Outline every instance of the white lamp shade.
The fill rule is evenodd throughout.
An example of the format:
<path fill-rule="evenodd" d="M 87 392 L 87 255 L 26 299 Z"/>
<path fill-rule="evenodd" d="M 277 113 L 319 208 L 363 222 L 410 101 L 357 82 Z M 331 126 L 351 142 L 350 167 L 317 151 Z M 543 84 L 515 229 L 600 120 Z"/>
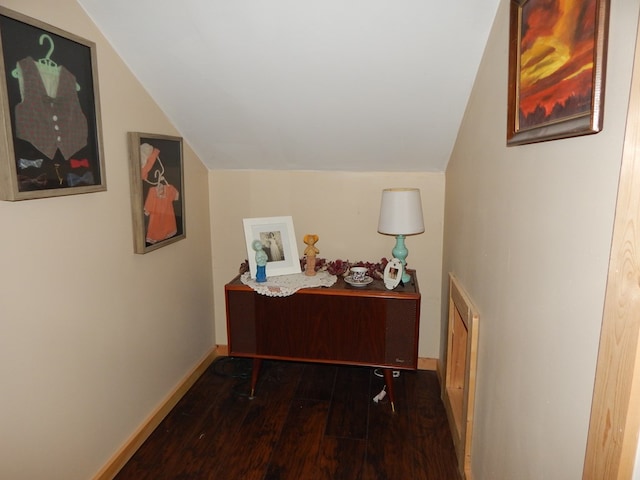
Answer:
<path fill-rule="evenodd" d="M 425 231 L 423 217 L 420 190 L 415 188 L 392 188 L 383 190 L 382 195 L 378 228 L 378 233 L 393 235 L 409 235 L 421 233 Z"/>

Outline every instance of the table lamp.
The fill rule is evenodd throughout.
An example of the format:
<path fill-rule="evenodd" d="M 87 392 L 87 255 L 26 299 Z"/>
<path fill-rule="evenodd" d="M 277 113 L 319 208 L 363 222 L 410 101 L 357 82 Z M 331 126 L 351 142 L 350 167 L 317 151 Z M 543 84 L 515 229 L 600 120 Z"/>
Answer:
<path fill-rule="evenodd" d="M 405 285 L 410 282 L 411 277 L 406 271 L 406 259 L 408 251 L 405 245 L 405 236 L 417 234 L 424 232 L 424 226 L 420 190 L 415 188 L 392 188 L 383 190 L 382 195 L 378 228 L 378 233 L 396 236 L 396 244 L 392 251 L 393 257 L 398 258 L 402 264 L 402 281 Z"/>

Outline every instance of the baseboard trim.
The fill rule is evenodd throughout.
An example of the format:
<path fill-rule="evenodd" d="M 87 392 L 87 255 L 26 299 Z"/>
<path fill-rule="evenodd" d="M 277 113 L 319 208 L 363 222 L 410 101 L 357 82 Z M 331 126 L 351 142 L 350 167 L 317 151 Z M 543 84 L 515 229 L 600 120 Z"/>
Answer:
<path fill-rule="evenodd" d="M 419 358 L 418 361 L 418 369 L 421 370 L 438 371 L 438 359 L 432 358 Z"/>
<path fill-rule="evenodd" d="M 93 478 L 93 480 L 112 480 L 133 455 L 172 409 L 217 357 L 221 355 L 219 348 L 214 348 L 209 351 L 183 379 L 178 384 L 139 427 L 111 458 L 99 472 Z"/>

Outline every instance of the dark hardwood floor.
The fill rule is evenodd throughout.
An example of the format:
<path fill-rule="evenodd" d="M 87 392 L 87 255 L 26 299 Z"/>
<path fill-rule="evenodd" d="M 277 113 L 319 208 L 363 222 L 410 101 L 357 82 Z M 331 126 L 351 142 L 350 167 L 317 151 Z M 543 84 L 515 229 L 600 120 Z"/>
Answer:
<path fill-rule="evenodd" d="M 372 400 L 385 384 L 371 368 L 268 361 L 264 360 L 255 398 L 248 398 L 251 363 L 245 359 L 219 357 L 200 378 L 117 475 L 118 480 L 135 479 L 316 480 L 458 480 L 456 458 L 435 371 L 404 372 L 395 380 L 396 412 L 392 413 L 387 397 L 377 405 Z"/>

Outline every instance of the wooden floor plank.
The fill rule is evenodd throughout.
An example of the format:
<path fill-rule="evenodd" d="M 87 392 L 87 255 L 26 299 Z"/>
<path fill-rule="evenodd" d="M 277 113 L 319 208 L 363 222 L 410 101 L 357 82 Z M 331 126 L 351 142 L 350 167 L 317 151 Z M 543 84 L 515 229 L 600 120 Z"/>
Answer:
<path fill-rule="evenodd" d="M 296 398 L 302 398 L 322 400 L 330 400 L 333 394 L 336 376 L 338 369 L 335 365 L 319 364 L 305 364 L 304 375 L 301 379 L 296 394 Z"/>
<path fill-rule="evenodd" d="M 411 431 L 409 410 L 404 393 L 404 377 L 394 379 L 394 385 L 397 408 L 395 414 L 391 410 L 388 403 L 375 404 L 370 407 L 368 437 L 366 454 L 362 480 L 385 480 L 416 479 L 413 473 L 413 466 L 411 462 L 411 444 L 412 438 L 407 434 Z M 375 395 L 380 389 L 380 381 L 375 381 L 371 383 L 374 388 L 371 394 Z"/>
<path fill-rule="evenodd" d="M 269 480 L 298 480 L 302 479 L 315 480 L 330 480 L 325 471 L 319 468 L 318 463 L 321 443 L 323 438 L 329 404 L 328 401 L 295 398 L 292 403 L 279 441 L 264 479 Z"/>
<path fill-rule="evenodd" d="M 254 399 L 248 397 L 251 362 L 245 359 L 224 358 L 213 363 L 152 434 L 115 478 L 119 480 L 174 480 L 178 479 L 273 480 L 458 480 L 455 455 L 444 408 L 440 399 L 440 389 L 435 372 L 403 372 L 395 379 L 396 413 L 391 412 L 388 397 L 376 404 L 371 399 L 384 387 L 384 381 L 371 368 L 269 361 L 263 361 Z"/>
<path fill-rule="evenodd" d="M 247 414 L 249 405 L 251 401 L 247 396 L 239 396 L 234 390 L 226 394 L 223 402 L 218 403 L 217 407 L 210 410 L 200 423 L 199 428 L 191 438 L 186 438 L 181 455 L 175 455 L 164 465 L 167 471 L 175 472 L 177 476 L 184 475 L 193 478 L 208 478 L 209 472 L 213 470 L 221 459 L 225 458 L 229 444 L 236 438 L 237 425 L 241 424 Z"/>
<path fill-rule="evenodd" d="M 115 478 L 119 479 L 136 478 L 147 478 L 143 473 L 148 470 L 153 471 L 161 466 L 165 472 L 167 465 L 182 455 L 186 440 L 194 437 L 199 429 L 202 422 L 211 409 L 215 410 L 218 403 L 230 393 L 234 384 L 217 375 L 210 369 L 204 373 L 148 438 L 138 450 L 134 456 L 123 468 Z M 149 478 L 164 478 L 151 475 Z"/>
<path fill-rule="evenodd" d="M 363 468 L 366 449 L 366 439 L 361 439 L 334 437 L 325 436 L 322 441 L 318 458 L 318 468 L 320 472 L 320 477 L 335 480 L 356 480 L 361 478 Z"/>
<path fill-rule="evenodd" d="M 410 414 L 411 462 L 413 466 L 415 479 L 432 479 L 436 478 L 451 479 L 458 479 L 459 477 L 456 465 L 457 459 L 446 416 L 446 412 L 440 399 L 439 386 L 435 372 L 426 372 L 419 376 L 415 373 L 406 373 L 405 378 L 405 390 L 408 397 L 412 399 L 409 412 Z M 423 454 L 434 447 L 438 448 L 440 454 L 436 456 Z"/>
<path fill-rule="evenodd" d="M 229 443 L 229 447 L 222 457 L 218 459 L 217 465 L 210 471 L 209 478 L 226 479 L 261 480 L 264 476 L 279 439 L 289 411 L 290 406 L 305 366 L 297 363 L 280 362 L 272 365 L 262 365 L 265 369 L 258 385 L 256 397 L 252 399 L 247 414 L 242 422 L 234 432 L 234 439 Z"/>
<path fill-rule="evenodd" d="M 371 384 L 371 369 L 363 367 L 341 367 L 337 373 L 336 380 L 325 434 L 331 436 L 358 439 L 365 439 L 367 434 L 370 382 Z"/>

